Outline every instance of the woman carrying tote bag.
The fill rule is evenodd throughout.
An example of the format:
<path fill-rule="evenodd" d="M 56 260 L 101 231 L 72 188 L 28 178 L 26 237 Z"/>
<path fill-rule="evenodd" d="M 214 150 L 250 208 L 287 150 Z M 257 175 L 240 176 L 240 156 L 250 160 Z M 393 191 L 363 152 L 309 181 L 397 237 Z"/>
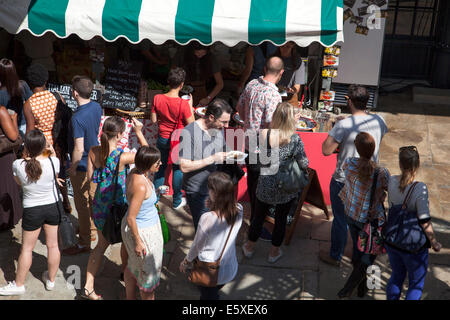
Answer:
<path fill-rule="evenodd" d="M 408 290 L 406 294 L 406 300 L 418 300 L 421 298 L 428 266 L 428 250 L 431 246 L 435 252 L 439 252 L 442 246 L 436 239 L 434 233 L 431 221 L 427 186 L 422 182 L 416 182 L 414 181 L 420 165 L 420 161 L 419 154 L 415 146 L 401 147 L 399 153 L 399 163 L 402 175 L 390 177 L 388 189 L 388 200 L 390 208 L 385 229 L 387 237 L 385 247 L 389 257 L 392 273 L 386 288 L 387 300 L 399 300 L 406 275 L 408 275 Z M 405 211 L 399 213 L 404 215 L 408 212 L 412 212 L 416 213 L 417 220 L 403 225 L 401 228 L 406 233 L 411 233 L 413 228 L 421 230 L 416 224 L 419 224 L 424 234 L 421 238 L 425 238 L 425 244 L 420 248 L 414 252 L 408 252 L 405 248 L 401 249 L 396 247 L 404 243 L 387 243 L 390 237 L 388 232 L 393 226 L 393 207 L 401 205 L 403 202 L 406 206 Z"/>
<path fill-rule="evenodd" d="M 237 203 L 234 191 L 234 186 L 230 177 L 225 173 L 216 171 L 208 177 L 208 183 L 209 195 L 208 206 L 211 211 L 203 214 L 200 219 L 193 243 L 186 257 L 180 264 L 180 271 L 184 273 L 189 269 L 193 269 L 193 263 L 196 258 L 199 262 L 213 263 L 219 261 L 219 267 L 216 286 L 198 286 L 201 294 L 200 300 L 219 300 L 219 290 L 227 283 L 233 280 L 236 275 L 238 268 L 235 246 L 236 237 L 242 224 L 243 214 L 243 209 L 241 205 Z"/>
<path fill-rule="evenodd" d="M 364 297 L 367 291 L 366 278 L 366 272 L 368 267 L 373 264 L 376 258 L 375 251 L 367 250 L 367 253 L 361 251 L 358 247 L 358 241 L 366 223 L 369 222 L 375 226 L 380 227 L 385 223 L 385 217 L 383 204 L 386 194 L 389 178 L 389 171 L 385 168 L 377 167 L 376 163 L 371 160 L 375 150 L 376 142 L 371 134 L 364 132 L 360 132 L 356 137 L 354 141 L 355 146 L 360 158 L 348 158 L 343 167 L 346 179 L 344 186 L 339 194 L 344 204 L 345 212 L 353 245 L 352 263 L 353 269 L 344 286 L 338 293 L 338 298 L 342 299 L 350 297 L 357 287 L 358 297 Z"/>
<path fill-rule="evenodd" d="M 126 125 L 124 120 L 117 116 L 113 116 L 106 119 L 102 128 L 101 141 L 100 146 L 92 147 L 88 155 L 88 162 L 87 173 L 89 178 L 97 185 L 92 205 L 93 219 L 98 232 L 98 241 L 96 246 L 90 254 L 87 267 L 86 276 L 86 282 L 81 295 L 82 299 L 97 300 L 101 299 L 101 295 L 96 294 L 94 286 L 95 276 L 99 269 L 102 256 L 110 244 L 104 230 L 105 223 L 114 203 L 118 204 L 122 204 L 126 202 L 125 195 L 125 186 L 126 172 L 128 165 L 133 164 L 135 160 L 135 153 L 131 152 L 124 152 L 117 147 L 124 134 Z M 141 145 L 148 145 L 142 132 L 143 124 L 134 118 L 132 120 L 134 130 Z M 125 248 L 121 246 L 121 256 L 123 267 L 126 264 L 127 256 Z"/>
<path fill-rule="evenodd" d="M 309 162 L 305 153 L 303 142 L 300 137 L 296 132 L 296 124 L 300 115 L 291 104 L 285 102 L 280 104 L 274 112 L 270 128 L 262 131 L 260 135 L 260 141 L 267 141 L 266 145 L 261 144 L 261 152 L 264 156 L 265 148 L 269 149 L 273 152 L 278 152 L 279 170 L 271 174 L 263 174 L 263 167 L 259 177 L 256 192 L 256 198 L 255 211 L 249 229 L 248 240 L 242 247 L 244 255 L 250 259 L 253 255 L 255 245 L 261 234 L 266 215 L 270 214 L 269 213 L 270 204 L 275 206 L 275 224 L 272 236 L 272 246 L 268 258 L 268 262 L 274 263 L 280 259 L 283 254 L 280 247 L 284 239 L 288 214 L 292 206 L 297 206 L 296 198 L 302 192 L 302 188 L 291 190 L 286 190 L 279 185 L 280 182 L 279 177 L 283 170 L 282 165 L 291 159 L 297 160 L 298 167 L 302 172 L 306 172 Z M 273 163 L 270 164 L 272 169 Z"/>

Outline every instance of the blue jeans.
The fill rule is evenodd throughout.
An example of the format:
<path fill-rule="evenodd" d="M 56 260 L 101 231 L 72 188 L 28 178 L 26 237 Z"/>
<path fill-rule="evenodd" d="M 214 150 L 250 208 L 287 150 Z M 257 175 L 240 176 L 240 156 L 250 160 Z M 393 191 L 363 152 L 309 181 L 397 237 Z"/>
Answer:
<path fill-rule="evenodd" d="M 208 194 L 194 193 L 186 193 L 186 200 L 190 210 L 192 217 L 194 225 L 195 231 L 197 230 L 198 223 L 202 214 L 209 211 L 209 210 L 206 206 L 205 202 L 209 196 Z"/>
<path fill-rule="evenodd" d="M 406 300 L 420 300 L 422 293 L 428 265 L 428 248 L 423 249 L 421 252 L 414 254 L 401 251 L 387 245 L 384 245 L 388 254 L 392 272 L 391 277 L 387 285 L 386 290 L 387 300 L 398 300 L 400 297 L 403 284 L 407 273 L 409 282 L 408 289 L 406 296 Z"/>
<path fill-rule="evenodd" d="M 198 286 L 199 289 L 201 294 L 200 299 L 201 300 L 218 300 L 220 299 L 219 295 L 219 291 L 221 290 L 224 285 L 224 284 L 213 287 L 208 287 Z"/>
<path fill-rule="evenodd" d="M 156 147 L 160 150 L 161 154 L 161 161 L 162 163 L 159 170 L 155 175 L 154 181 L 155 189 L 157 189 L 164 184 L 165 178 L 165 173 L 168 165 L 168 161 L 170 153 L 170 139 L 166 139 L 158 136 Z M 172 164 L 172 168 L 173 174 L 172 178 L 173 198 L 173 206 L 176 207 L 181 204 L 182 198 L 182 190 L 181 192 L 183 175 L 180 169 L 180 165 Z M 158 200 L 159 202 L 159 195 Z"/>
<path fill-rule="evenodd" d="M 331 241 L 330 256 L 334 259 L 340 261 L 344 252 L 346 245 L 347 240 L 348 228 L 344 206 L 343 202 L 338 195 L 344 186 L 344 184 L 337 181 L 332 178 L 330 184 L 330 197 L 332 210 L 334 218 L 332 223 L 331 234 Z"/>

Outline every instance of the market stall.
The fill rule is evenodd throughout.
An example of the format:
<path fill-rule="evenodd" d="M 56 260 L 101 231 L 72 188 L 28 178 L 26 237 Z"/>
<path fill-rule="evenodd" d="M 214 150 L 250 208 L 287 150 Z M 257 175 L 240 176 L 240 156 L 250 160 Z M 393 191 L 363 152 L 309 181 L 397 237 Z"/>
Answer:
<path fill-rule="evenodd" d="M 165 84 L 151 79 L 143 79 L 144 67 L 139 65 L 145 48 L 145 42 L 151 41 L 152 45 L 161 45 L 172 62 L 176 46 L 186 45 L 195 40 L 204 45 L 211 45 L 218 42 L 230 47 L 243 43 L 254 45 L 269 42 L 279 46 L 291 40 L 301 47 L 306 47 L 315 42 L 319 43 L 324 47 L 330 47 L 343 40 L 343 0 L 257 0 L 166 0 L 129 1 L 121 0 L 2 0 L 0 8 L 0 27 L 13 34 L 26 30 L 38 37 L 49 31 L 61 39 L 70 38 L 74 34 L 85 41 L 84 48 L 64 46 L 62 52 L 56 55 L 60 83 L 55 83 L 52 90 L 67 90 L 67 84 L 72 74 L 86 74 L 95 79 L 96 96 L 104 109 L 105 117 L 116 113 L 125 117 L 136 116 L 144 120 L 144 133 L 150 144 L 155 145 L 158 127 L 151 123 L 148 117 L 153 95 L 166 91 Z M 322 112 L 305 117 L 302 131 L 315 131 L 311 133 L 299 132 L 304 141 L 311 168 L 316 169 L 325 201 L 329 203 L 328 186 L 331 174 L 335 167 L 335 157 L 322 158 L 321 146 L 331 119 Z M 138 147 L 132 131 L 122 145 L 131 149 Z M 245 177 L 239 183 L 239 199 L 245 199 Z M 323 61 L 335 64 L 336 59 L 330 58 Z M 126 47 L 117 54 L 116 46 Z M 303 99 L 299 99 L 299 107 L 303 106 Z M 327 101 L 326 92 L 322 98 Z M 335 57 L 339 54 L 332 50 Z"/>

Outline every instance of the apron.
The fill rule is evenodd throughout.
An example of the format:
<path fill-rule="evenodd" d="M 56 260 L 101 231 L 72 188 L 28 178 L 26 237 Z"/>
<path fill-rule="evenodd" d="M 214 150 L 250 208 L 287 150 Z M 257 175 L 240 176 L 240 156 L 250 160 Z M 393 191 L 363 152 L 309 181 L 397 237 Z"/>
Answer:
<path fill-rule="evenodd" d="M 196 108 L 201 99 L 207 97 L 208 93 L 207 93 L 205 81 L 193 81 L 188 85 L 191 85 L 193 89 L 194 89 L 192 93 L 193 99 L 193 107 Z"/>

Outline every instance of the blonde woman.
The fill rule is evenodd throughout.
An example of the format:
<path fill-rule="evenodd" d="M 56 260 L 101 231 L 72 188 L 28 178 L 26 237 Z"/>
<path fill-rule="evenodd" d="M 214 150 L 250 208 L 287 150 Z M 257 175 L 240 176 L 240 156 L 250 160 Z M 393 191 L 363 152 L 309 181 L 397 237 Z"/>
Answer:
<path fill-rule="evenodd" d="M 293 193 L 287 193 L 278 187 L 276 181 L 275 171 L 274 174 L 262 174 L 259 176 L 256 193 L 256 198 L 255 213 L 251 222 L 248 237 L 248 241 L 242 248 L 244 255 L 248 258 L 252 257 L 255 244 L 261 233 L 266 216 L 269 212 L 270 205 L 275 205 L 275 224 L 272 236 L 272 246 L 267 260 L 271 263 L 276 262 L 282 256 L 282 252 L 280 248 L 284 238 L 287 218 L 291 206 L 296 205 L 295 200 L 300 190 Z M 265 149 L 270 150 L 272 154 L 278 154 L 278 159 L 279 163 L 293 157 L 297 160 L 301 169 L 307 170 L 309 162 L 306 156 L 303 143 L 296 131 L 296 124 L 300 115 L 291 104 L 285 102 L 280 104 L 274 112 L 270 128 L 262 130 L 260 134 L 260 141 L 266 141 L 266 143 L 261 143 L 261 153 L 266 153 Z"/>

